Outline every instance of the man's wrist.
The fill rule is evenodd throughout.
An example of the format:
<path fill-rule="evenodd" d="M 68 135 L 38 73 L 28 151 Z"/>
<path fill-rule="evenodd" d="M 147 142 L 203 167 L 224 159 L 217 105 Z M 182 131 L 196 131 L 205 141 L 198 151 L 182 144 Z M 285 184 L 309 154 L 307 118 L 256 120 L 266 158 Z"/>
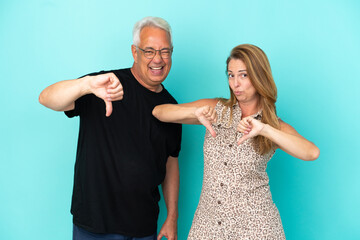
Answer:
<path fill-rule="evenodd" d="M 178 213 L 171 213 L 167 215 L 167 220 L 177 222 L 178 217 Z"/>
<path fill-rule="evenodd" d="M 82 96 L 88 94 L 92 93 L 91 88 L 90 82 L 92 77 L 93 76 L 86 76 L 84 77 L 83 77 L 77 80 L 81 81 L 80 82 L 80 90 L 82 94 L 81 94 Z"/>

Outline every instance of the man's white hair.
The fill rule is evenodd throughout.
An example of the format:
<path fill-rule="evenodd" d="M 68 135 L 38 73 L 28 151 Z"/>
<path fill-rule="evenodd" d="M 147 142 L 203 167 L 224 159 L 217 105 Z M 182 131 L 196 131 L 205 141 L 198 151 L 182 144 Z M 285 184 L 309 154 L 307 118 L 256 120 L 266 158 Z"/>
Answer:
<path fill-rule="evenodd" d="M 133 44 L 137 46 L 140 44 L 140 33 L 143 28 L 149 26 L 159 28 L 165 30 L 168 34 L 170 39 L 171 47 L 173 46 L 172 41 L 172 35 L 171 28 L 168 22 L 165 20 L 159 17 L 155 17 L 149 16 L 140 20 L 134 25 L 133 32 Z"/>

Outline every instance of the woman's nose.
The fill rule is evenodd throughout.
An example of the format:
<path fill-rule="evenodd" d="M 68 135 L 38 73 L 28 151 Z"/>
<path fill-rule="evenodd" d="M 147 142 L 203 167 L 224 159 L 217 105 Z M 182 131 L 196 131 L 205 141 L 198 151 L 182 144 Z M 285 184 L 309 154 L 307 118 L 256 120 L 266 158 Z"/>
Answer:
<path fill-rule="evenodd" d="M 240 86 L 240 82 L 238 78 L 235 78 L 234 85 L 236 87 Z"/>

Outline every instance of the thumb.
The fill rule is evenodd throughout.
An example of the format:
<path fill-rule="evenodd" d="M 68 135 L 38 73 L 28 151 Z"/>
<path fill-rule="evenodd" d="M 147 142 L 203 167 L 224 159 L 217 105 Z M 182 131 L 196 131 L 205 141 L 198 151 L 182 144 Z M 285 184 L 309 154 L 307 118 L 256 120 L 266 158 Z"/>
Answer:
<path fill-rule="evenodd" d="M 159 233 L 158 237 L 157 235 L 157 240 L 161 240 L 164 235 L 163 233 Z"/>
<path fill-rule="evenodd" d="M 112 113 L 113 109 L 112 106 L 112 102 L 110 101 L 104 100 L 106 107 L 106 117 L 109 117 Z"/>
<path fill-rule="evenodd" d="M 240 145 L 241 144 L 249 138 L 247 134 L 244 134 L 238 141 L 238 145 Z"/>
<path fill-rule="evenodd" d="M 216 133 L 211 124 L 209 121 L 207 121 L 203 124 L 213 137 L 216 137 Z"/>

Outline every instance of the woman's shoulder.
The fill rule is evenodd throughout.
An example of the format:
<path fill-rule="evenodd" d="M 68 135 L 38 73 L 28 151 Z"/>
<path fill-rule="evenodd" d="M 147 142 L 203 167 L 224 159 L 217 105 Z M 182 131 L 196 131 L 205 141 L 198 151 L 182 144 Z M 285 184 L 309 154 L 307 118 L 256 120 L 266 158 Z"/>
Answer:
<path fill-rule="evenodd" d="M 298 132 L 289 124 L 285 122 L 281 119 L 279 117 L 278 121 L 279 119 L 280 129 L 281 131 L 291 134 L 298 134 Z"/>
<path fill-rule="evenodd" d="M 219 100 L 215 98 L 211 99 L 205 99 L 195 100 L 197 101 L 182 104 L 183 106 L 190 107 L 200 107 L 207 106 L 207 105 L 213 108 L 215 108 L 215 107 L 217 104 Z"/>
<path fill-rule="evenodd" d="M 215 98 L 211 98 L 213 99 L 202 99 L 198 101 L 201 101 L 202 105 L 207 105 L 213 108 L 215 108 L 219 101 L 219 99 Z"/>

